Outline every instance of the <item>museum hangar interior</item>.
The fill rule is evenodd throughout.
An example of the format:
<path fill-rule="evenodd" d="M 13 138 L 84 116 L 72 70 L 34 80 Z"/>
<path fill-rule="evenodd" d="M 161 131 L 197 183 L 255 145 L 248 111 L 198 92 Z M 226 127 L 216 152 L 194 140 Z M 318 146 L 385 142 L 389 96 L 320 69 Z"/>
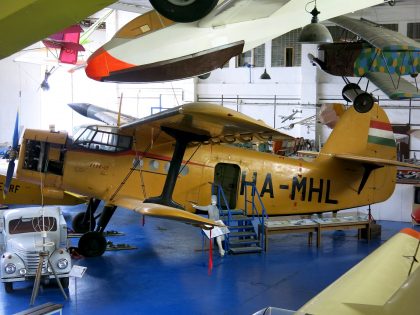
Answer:
<path fill-rule="evenodd" d="M 255 32 L 246 26 L 240 16 L 252 16 L 253 11 L 245 8 L 256 1 L 233 1 L 228 9 L 245 6 L 236 17 L 240 36 L 245 43 L 239 52 L 227 49 L 218 54 L 184 53 L 193 70 L 220 57 L 225 61 L 212 70 L 174 79 L 169 73 L 177 67 L 159 68 L 164 62 L 134 67 L 150 76 L 169 75 L 169 80 L 153 79 L 136 82 L 92 78 L 88 57 L 96 55 L 116 33 L 120 44 L 133 35 L 123 27 L 140 16 L 147 16 L 157 1 L 121 0 L 91 12 L 73 23 L 82 26 L 83 51 L 76 51 L 77 60 L 72 65 L 61 61 L 60 46 L 54 48 L 40 38 L 0 59 L 0 99 L 3 105 L 0 120 L 1 188 L 6 186 L 11 160 L 20 183 L 13 180 L 0 204 L 7 210 L 23 211 L 29 205 L 51 205 L 60 207 L 69 228 L 65 246 L 71 253 L 71 266 L 85 267 L 83 275 L 72 275 L 62 282 L 67 300 L 53 277 L 37 285 L 35 276 L 11 283 L 10 277 L 0 291 L 0 314 L 12 314 L 50 303 L 61 306 L 63 314 L 252 314 L 292 314 L 299 309 L 304 313 L 314 312 L 306 303 L 321 293 L 320 304 L 324 303 L 324 290 L 375 251 L 406 227 L 420 232 L 420 213 L 415 212 L 420 203 L 419 151 L 420 95 L 416 90 L 411 97 L 392 97 L 368 75 L 331 75 L 324 69 L 322 44 L 301 42 L 302 27 L 311 20 L 310 11 L 315 4 L 321 12 L 319 16 L 335 42 L 343 41 L 343 47 L 370 41 L 323 17 L 323 13 L 337 16 L 330 1 L 265 1 L 265 5 L 287 5 L 298 2 L 306 23 L 283 30 L 288 21 Z M 420 4 L 414 0 L 395 0 L 374 5 L 355 11 L 337 11 L 379 29 L 392 30 L 411 40 L 420 42 Z M 418 49 L 406 54 L 399 49 L 383 55 L 368 47 L 374 56 L 367 72 L 383 60 L 383 71 L 394 86 L 403 81 L 417 90 Z M 198 47 L 207 34 L 192 32 L 193 23 L 169 22 L 161 17 L 156 31 L 151 17 L 154 40 L 145 38 L 140 50 L 142 58 L 174 55 L 178 47 L 167 45 L 171 33 L 155 35 L 178 24 L 179 43 L 188 43 L 192 37 Z M 196 212 L 197 216 L 184 216 L 178 206 L 190 211 L 211 204 L 213 194 L 221 217 L 230 230 L 220 244 L 207 240 L 210 233 L 204 219 L 214 219 L 209 210 Z M 372 129 L 381 129 L 383 137 L 393 131 L 392 150 L 386 145 L 384 156 L 379 145 L 372 150 L 375 154 L 364 159 L 362 150 L 347 149 L 360 139 L 371 144 Z M 0 248 L 4 262 L 16 248 L 7 244 L 20 224 L 7 226 L 7 214 L 0 216 Z M 79 241 L 86 225 L 102 237 L 92 241 L 93 248 L 86 249 Z M 365 111 L 353 110 L 354 97 L 367 94 L 375 105 Z M 377 314 L 360 309 L 356 312 L 320 308 L 315 314 Z M 33 158 L 35 143 L 51 155 L 59 148 L 56 158 L 41 164 L 43 153 Z M 358 278 L 352 291 L 367 292 L 370 287 L 367 279 Z M 384 278 L 393 271 L 377 255 L 376 263 Z M 404 256 L 411 269 L 417 268 L 418 246 L 415 252 Z M 306 166 L 316 154 L 321 163 L 305 174 Z M 15 158 L 8 149 L 15 147 L 15 137 L 20 138 L 20 152 Z M 135 62 L 112 60 L 105 67 L 126 66 Z M 242 234 L 233 242 L 234 233 L 244 233 L 249 224 L 254 234 L 249 238 Z M 343 87 L 358 84 L 356 95 L 344 93 Z M 218 24 L 209 31 L 227 33 L 232 29 Z M 163 206 L 146 208 L 140 205 L 139 198 Z M 341 303 L 362 303 L 350 293 Z M 415 69 L 407 75 L 396 75 L 403 67 Z M 229 147 L 249 153 L 222 151 L 217 147 Z M 276 180 L 277 175 L 290 179 L 290 186 Z M 280 195 L 291 202 L 283 206 L 275 199 Z M 261 130 L 282 140 L 264 137 L 254 130 Z M 210 13 L 199 22 L 204 24 L 217 15 Z M 349 59 L 344 59 L 338 68 L 348 68 Z M 339 183 L 338 175 L 344 168 L 347 175 Z M 206 130 L 205 139 L 195 133 L 197 129 Z M 174 167 L 177 153 L 181 152 L 178 170 Z M 86 104 L 81 111 L 67 104 Z M 85 168 L 95 170 L 101 177 L 84 172 Z M 332 156 L 340 160 L 329 165 L 326 159 Z M 169 201 L 165 199 L 167 188 L 172 185 Z M 97 255 L 95 246 L 103 247 L 105 251 Z M 415 308 L 408 306 L 408 314 L 417 314 Z M 395 294 L 402 284 L 388 289 Z M 88 216 L 98 224 L 89 227 Z M 297 161 L 282 165 L 289 157 Z M 372 297 L 372 305 L 383 305 Z M 186 58 L 170 57 L 180 63 Z M 88 127 L 105 123 L 108 127 Z M 141 131 L 139 126 L 147 126 L 148 131 Z M 402 163 L 385 162 L 391 158 Z M 282 30 L 274 37 L 276 27 Z M 125 187 L 134 181 L 136 187 Z M 35 191 L 38 197 L 27 197 Z"/>

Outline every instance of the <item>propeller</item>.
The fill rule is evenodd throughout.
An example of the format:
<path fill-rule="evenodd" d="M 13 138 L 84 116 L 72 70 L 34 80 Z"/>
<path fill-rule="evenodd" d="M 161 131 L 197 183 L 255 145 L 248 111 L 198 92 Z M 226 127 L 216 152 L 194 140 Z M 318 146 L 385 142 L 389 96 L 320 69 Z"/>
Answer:
<path fill-rule="evenodd" d="M 15 166 L 15 160 L 17 156 L 18 152 L 19 132 L 18 127 L 19 129 L 19 113 L 17 113 L 16 116 L 15 124 L 12 142 L 12 147 L 9 154 L 9 161 L 8 168 L 7 170 L 5 183 L 3 189 L 3 198 L 4 200 L 6 196 L 9 190 L 9 189 L 13 175 Z"/>

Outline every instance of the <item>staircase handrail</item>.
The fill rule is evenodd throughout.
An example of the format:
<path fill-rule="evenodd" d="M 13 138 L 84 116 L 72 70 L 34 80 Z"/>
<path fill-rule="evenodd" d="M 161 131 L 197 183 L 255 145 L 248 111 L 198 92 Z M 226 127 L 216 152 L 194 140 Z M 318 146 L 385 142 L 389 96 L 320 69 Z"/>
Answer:
<path fill-rule="evenodd" d="M 269 219 L 264 205 L 260 195 L 256 187 L 256 186 L 255 182 L 250 182 L 244 181 L 244 185 L 245 206 L 245 213 L 247 216 L 247 205 L 248 201 L 247 196 L 247 186 L 251 186 L 251 193 L 252 215 L 252 219 L 256 215 L 259 221 L 261 228 L 260 233 L 261 231 L 261 247 L 264 248 L 263 245 L 264 244 L 265 232 L 264 226 L 265 222 L 265 218 Z M 258 200 L 262 210 L 261 211 L 261 217 L 259 214 L 258 209 L 255 204 L 255 194 L 258 198 Z"/>

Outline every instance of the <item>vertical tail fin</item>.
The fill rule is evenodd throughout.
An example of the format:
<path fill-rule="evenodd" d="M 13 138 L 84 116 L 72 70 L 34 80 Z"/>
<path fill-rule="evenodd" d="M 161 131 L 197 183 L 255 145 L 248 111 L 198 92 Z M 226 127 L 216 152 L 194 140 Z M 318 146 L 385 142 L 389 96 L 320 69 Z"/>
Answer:
<path fill-rule="evenodd" d="M 348 154 L 360 156 L 380 158 L 390 160 L 396 160 L 397 154 L 396 149 L 396 145 L 391 125 L 387 116 L 383 109 L 376 103 L 368 113 L 359 113 L 351 106 L 341 117 L 321 151 L 321 153 L 328 154 Z"/>

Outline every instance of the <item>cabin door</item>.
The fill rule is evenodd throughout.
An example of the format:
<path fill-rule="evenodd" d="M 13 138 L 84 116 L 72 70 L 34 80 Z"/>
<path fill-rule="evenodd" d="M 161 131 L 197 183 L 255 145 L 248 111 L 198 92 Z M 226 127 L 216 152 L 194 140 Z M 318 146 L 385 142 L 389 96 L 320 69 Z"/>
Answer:
<path fill-rule="evenodd" d="M 237 200 L 238 188 L 240 176 L 240 169 L 238 165 L 225 163 L 218 163 L 215 168 L 214 183 L 220 184 L 222 188 L 230 209 L 235 209 Z M 226 206 L 223 200 L 221 200 L 222 209 L 226 209 Z"/>

